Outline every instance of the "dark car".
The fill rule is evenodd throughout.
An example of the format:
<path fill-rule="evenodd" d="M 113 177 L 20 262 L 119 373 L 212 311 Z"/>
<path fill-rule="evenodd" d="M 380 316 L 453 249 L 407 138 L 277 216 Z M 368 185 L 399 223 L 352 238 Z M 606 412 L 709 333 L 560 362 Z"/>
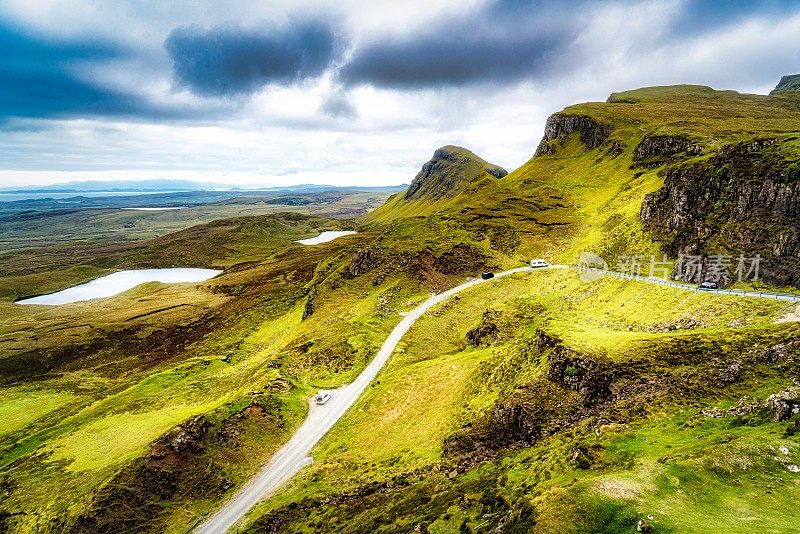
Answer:
<path fill-rule="evenodd" d="M 481 278 L 485 280 L 493 278 L 495 276 L 493 272 L 483 272 L 481 276 Z"/>
<path fill-rule="evenodd" d="M 318 405 L 323 405 L 327 403 L 331 399 L 332 395 L 330 392 L 324 391 L 320 391 L 314 398 L 314 402 Z"/>
<path fill-rule="evenodd" d="M 719 289 L 719 285 L 715 282 L 706 281 L 699 284 L 698 289 L 703 290 L 715 290 Z"/>

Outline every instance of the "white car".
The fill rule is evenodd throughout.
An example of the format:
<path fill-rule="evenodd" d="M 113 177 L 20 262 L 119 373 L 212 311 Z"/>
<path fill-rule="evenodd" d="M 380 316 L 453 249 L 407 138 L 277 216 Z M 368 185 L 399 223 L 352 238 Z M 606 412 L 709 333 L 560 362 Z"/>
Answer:
<path fill-rule="evenodd" d="M 533 259 L 535 260 L 531 260 L 530 264 L 531 268 L 538 268 L 545 267 L 549 266 L 548 262 L 543 259 Z"/>
<path fill-rule="evenodd" d="M 331 393 L 327 392 L 320 391 L 315 397 L 314 400 L 315 404 L 319 405 L 323 405 L 327 403 L 331 398 L 332 397 Z"/>

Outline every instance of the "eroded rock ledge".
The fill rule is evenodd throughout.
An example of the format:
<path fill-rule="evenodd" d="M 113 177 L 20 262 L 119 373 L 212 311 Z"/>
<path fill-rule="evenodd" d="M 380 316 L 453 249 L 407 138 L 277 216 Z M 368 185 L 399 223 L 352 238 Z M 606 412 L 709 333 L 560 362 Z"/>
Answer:
<path fill-rule="evenodd" d="M 598 147 L 607 141 L 612 131 L 612 127 L 601 123 L 586 115 L 572 115 L 557 113 L 550 116 L 546 122 L 544 135 L 534 155 L 551 155 L 555 153 L 559 145 L 563 144 L 566 137 L 575 132 L 579 132 L 581 142 L 590 150 Z"/>
<path fill-rule="evenodd" d="M 647 135 L 643 139 L 634 149 L 633 159 L 635 164 L 652 164 L 659 165 L 664 163 L 666 159 L 670 159 L 674 161 L 675 158 L 699 155 L 703 152 L 703 146 L 698 143 L 691 140 L 687 137 L 678 135 Z"/>

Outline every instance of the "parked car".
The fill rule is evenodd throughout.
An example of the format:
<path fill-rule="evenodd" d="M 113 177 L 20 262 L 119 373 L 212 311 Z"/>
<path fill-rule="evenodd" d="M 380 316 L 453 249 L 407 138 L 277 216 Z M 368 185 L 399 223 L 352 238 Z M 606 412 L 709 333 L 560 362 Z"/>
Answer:
<path fill-rule="evenodd" d="M 531 268 L 538 268 L 550 266 L 546 260 L 542 259 L 532 259 L 530 263 Z"/>
<path fill-rule="evenodd" d="M 715 282 L 706 281 L 699 284 L 698 289 L 703 290 L 715 290 L 719 289 L 719 285 Z"/>
<path fill-rule="evenodd" d="M 493 272 L 483 272 L 481 276 L 482 279 L 487 280 L 492 278 L 495 276 Z"/>
<path fill-rule="evenodd" d="M 315 404 L 319 405 L 323 405 L 327 403 L 331 398 L 332 397 L 331 393 L 327 392 L 320 391 L 315 397 L 314 400 Z"/>

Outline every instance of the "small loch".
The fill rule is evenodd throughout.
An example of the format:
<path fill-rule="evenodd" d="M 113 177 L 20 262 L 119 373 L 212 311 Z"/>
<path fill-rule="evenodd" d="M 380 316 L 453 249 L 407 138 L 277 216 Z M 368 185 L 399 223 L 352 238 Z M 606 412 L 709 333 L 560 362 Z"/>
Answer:
<path fill-rule="evenodd" d="M 315 237 L 296 241 L 294 242 L 304 245 L 316 245 L 332 241 L 340 237 L 356 234 L 356 231 L 325 231 Z"/>
<path fill-rule="evenodd" d="M 110 297 L 131 289 L 139 285 L 150 282 L 158 282 L 167 284 L 200 282 L 208 280 L 220 274 L 221 270 L 194 268 L 166 268 L 162 269 L 143 269 L 119 271 L 76 286 L 53 293 L 15 301 L 21 305 L 47 305 L 52 306 Z"/>

